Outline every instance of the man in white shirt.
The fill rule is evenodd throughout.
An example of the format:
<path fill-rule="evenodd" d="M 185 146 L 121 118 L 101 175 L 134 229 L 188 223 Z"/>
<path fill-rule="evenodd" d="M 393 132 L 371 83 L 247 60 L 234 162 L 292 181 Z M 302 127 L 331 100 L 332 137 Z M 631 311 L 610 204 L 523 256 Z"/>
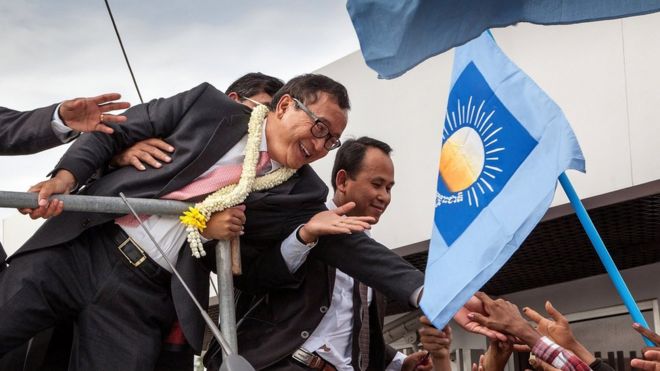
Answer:
<path fill-rule="evenodd" d="M 385 344 L 382 333 L 385 304 L 383 295 L 359 283 L 341 270 L 331 267 L 308 255 L 315 247 L 315 242 L 319 236 L 349 232 L 347 227 L 356 222 L 345 218 L 333 218 L 332 210 L 339 208 L 349 216 L 367 216 L 374 225 L 389 205 L 394 184 L 394 166 L 390 157 L 391 147 L 385 143 L 369 137 L 344 142 L 337 153 L 332 173 L 333 197 L 326 205 L 330 211 L 318 214 L 283 241 L 281 249 L 282 256 L 292 274 L 301 273 L 306 276 L 298 287 L 270 291 L 266 300 L 258 305 L 239 328 L 239 350 L 257 369 L 274 370 L 318 369 L 323 370 L 412 370 L 425 356 L 427 352 L 418 352 L 407 357 Z M 432 369 L 432 365 L 426 361 L 418 370 Z M 368 320 L 368 326 L 361 325 Z"/>

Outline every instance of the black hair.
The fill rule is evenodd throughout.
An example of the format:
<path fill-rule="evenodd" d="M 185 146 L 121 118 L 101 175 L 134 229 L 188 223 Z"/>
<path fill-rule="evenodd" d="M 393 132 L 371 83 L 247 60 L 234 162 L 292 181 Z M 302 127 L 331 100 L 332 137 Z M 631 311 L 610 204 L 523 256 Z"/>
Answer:
<path fill-rule="evenodd" d="M 318 98 L 318 92 L 324 92 L 333 97 L 340 108 L 346 110 L 350 109 L 350 102 L 346 88 L 341 84 L 326 76 L 317 74 L 305 74 L 293 78 L 286 83 L 273 97 L 271 104 L 272 110 L 276 107 L 283 95 L 287 94 L 302 101 L 305 105 L 313 104 Z"/>
<path fill-rule="evenodd" d="M 235 81 L 227 88 L 226 93 L 227 95 L 233 92 L 237 93 L 242 99 L 251 97 L 260 93 L 264 92 L 271 96 L 272 96 L 285 85 L 283 81 L 275 77 L 258 72 L 252 72 L 254 73 L 249 73 L 241 77 Z"/>
<path fill-rule="evenodd" d="M 393 149 L 387 144 L 379 140 L 369 137 L 364 136 L 357 139 L 350 139 L 343 143 L 337 152 L 332 171 L 331 183 L 334 191 L 337 191 L 336 178 L 337 174 L 341 169 L 345 170 L 351 179 L 355 179 L 355 177 L 361 170 L 366 151 L 369 147 L 376 148 L 380 150 L 389 156 Z"/>

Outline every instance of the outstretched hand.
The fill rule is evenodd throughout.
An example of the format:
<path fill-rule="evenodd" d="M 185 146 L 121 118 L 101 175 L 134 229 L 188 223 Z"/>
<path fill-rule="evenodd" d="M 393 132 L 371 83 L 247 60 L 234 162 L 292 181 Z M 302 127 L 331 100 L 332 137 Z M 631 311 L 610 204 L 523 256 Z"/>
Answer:
<path fill-rule="evenodd" d="M 631 359 L 631 367 L 647 371 L 660 371 L 660 350 L 647 350 L 643 353 L 644 359 Z"/>
<path fill-rule="evenodd" d="M 349 202 L 337 208 L 321 212 L 312 217 L 299 231 L 300 238 L 306 243 L 311 243 L 317 240 L 321 236 L 325 235 L 344 234 L 350 234 L 354 232 L 362 232 L 371 228 L 371 223 L 375 223 L 375 218 L 364 216 L 347 216 L 345 215 L 357 205 L 353 202 Z"/>
<path fill-rule="evenodd" d="M 34 209 L 29 208 L 19 209 L 19 212 L 23 214 L 29 214 L 32 219 L 42 218 L 46 219 L 61 214 L 63 210 L 63 202 L 55 198 L 49 200 L 50 196 L 56 194 L 67 194 L 72 190 L 76 183 L 75 178 L 72 173 L 67 170 L 60 169 L 54 177 L 48 180 L 38 183 L 30 188 L 27 192 L 38 192 L 38 207 Z"/>
<path fill-rule="evenodd" d="M 491 339 L 496 339 L 502 341 L 507 341 L 508 337 L 502 333 L 484 326 L 468 317 L 469 313 L 476 313 L 487 314 L 482 301 L 477 296 L 472 296 L 464 306 L 455 314 L 453 318 L 461 327 L 470 332 L 478 334 L 484 335 Z"/>
<path fill-rule="evenodd" d="M 130 103 L 126 102 L 114 102 L 122 97 L 117 93 L 108 93 L 96 97 L 88 98 L 80 98 L 64 101 L 59 108 L 59 115 L 66 125 L 74 130 L 83 132 L 100 131 L 109 134 L 113 134 L 113 129 L 104 123 L 120 123 L 126 121 L 126 116 L 106 114 L 106 112 L 123 109 L 130 107 Z"/>

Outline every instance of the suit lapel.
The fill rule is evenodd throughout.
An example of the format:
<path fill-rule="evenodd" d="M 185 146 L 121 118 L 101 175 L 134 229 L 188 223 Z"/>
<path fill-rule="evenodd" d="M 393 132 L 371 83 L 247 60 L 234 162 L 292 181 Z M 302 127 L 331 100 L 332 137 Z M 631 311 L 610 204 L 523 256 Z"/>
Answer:
<path fill-rule="evenodd" d="M 197 158 L 189 163 L 186 167 L 171 179 L 166 186 L 161 189 L 159 196 L 166 194 L 181 188 L 189 183 L 207 170 L 223 156 L 247 134 L 250 115 L 238 114 L 230 117 L 226 117 L 221 120 L 201 151 Z"/>

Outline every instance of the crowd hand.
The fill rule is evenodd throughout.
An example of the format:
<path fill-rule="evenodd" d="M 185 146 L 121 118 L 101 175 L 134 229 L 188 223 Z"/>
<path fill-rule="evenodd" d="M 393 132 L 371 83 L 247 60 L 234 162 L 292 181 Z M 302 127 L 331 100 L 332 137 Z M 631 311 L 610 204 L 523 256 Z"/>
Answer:
<path fill-rule="evenodd" d="M 472 312 L 467 315 L 469 319 L 481 325 L 493 330 L 518 338 L 530 347 L 534 346 L 541 336 L 539 332 L 533 329 L 529 323 L 523 318 L 517 306 L 512 303 L 502 299 L 493 300 L 482 292 L 478 292 L 474 295 L 482 301 L 485 314 L 477 312 Z"/>
<path fill-rule="evenodd" d="M 633 326 L 634 330 L 651 341 L 656 347 L 660 346 L 660 335 L 644 327 L 640 324 L 638 323 L 634 323 Z"/>
<path fill-rule="evenodd" d="M 537 371 L 561 371 L 544 361 L 536 357 L 533 357 L 529 359 L 529 364 Z"/>
<path fill-rule="evenodd" d="M 175 148 L 159 138 L 151 138 L 139 142 L 113 157 L 110 163 L 115 168 L 123 167 L 131 165 L 139 170 L 146 170 L 145 164 L 155 168 L 161 168 L 162 162 L 171 163 L 171 158 L 166 152 L 172 153 Z"/>
<path fill-rule="evenodd" d="M 550 301 L 546 301 L 545 306 L 546 312 L 550 315 L 552 319 L 545 318 L 533 309 L 527 307 L 523 308 L 523 314 L 528 318 L 537 324 L 537 329 L 542 335 L 550 337 L 554 342 L 577 355 L 581 360 L 587 364 L 591 364 L 596 358 L 577 340 L 573 334 L 568 321 L 558 310 L 554 308 Z"/>
<path fill-rule="evenodd" d="M 126 116 L 106 114 L 106 112 L 123 109 L 130 107 L 130 103 L 126 102 L 116 102 L 122 95 L 115 93 L 109 93 L 90 98 L 78 98 L 64 101 L 59 108 L 59 116 L 67 126 L 76 131 L 86 132 L 95 131 L 100 131 L 109 134 L 113 134 L 113 129 L 103 123 L 120 123 L 126 121 Z"/>
<path fill-rule="evenodd" d="M 428 351 L 418 351 L 407 356 L 404 360 L 400 371 L 430 371 L 434 370 L 434 365 L 431 359 L 427 357 Z"/>
<path fill-rule="evenodd" d="M 214 213 L 206 223 L 206 227 L 201 234 L 205 239 L 224 240 L 230 240 L 243 234 L 243 226 L 246 220 L 245 213 L 245 205 L 240 205 Z"/>
<path fill-rule="evenodd" d="M 32 219 L 43 218 L 47 218 L 61 214 L 63 210 L 63 202 L 54 198 L 49 201 L 49 197 L 54 194 L 68 194 L 72 190 L 76 183 L 73 174 L 67 170 L 59 170 L 53 178 L 39 183 L 29 188 L 28 192 L 38 192 L 38 207 L 34 209 L 30 208 L 18 209 L 23 214 L 29 214 Z"/>
<path fill-rule="evenodd" d="M 650 349 L 643 352 L 644 359 L 631 359 L 631 367 L 647 371 L 660 371 L 660 350 L 654 349 Z"/>
<path fill-rule="evenodd" d="M 300 228 L 299 233 L 301 239 L 306 243 L 311 243 L 318 240 L 319 236 L 338 234 L 350 234 L 354 232 L 361 232 L 371 228 L 371 223 L 375 222 L 374 217 L 356 216 L 346 216 L 345 214 L 349 212 L 355 207 L 355 202 L 349 202 L 335 209 L 321 212 L 315 215 L 305 224 Z"/>
<path fill-rule="evenodd" d="M 478 334 L 484 335 L 491 339 L 497 339 L 501 341 L 507 341 L 508 337 L 502 333 L 486 327 L 474 321 L 467 316 L 471 313 L 477 313 L 486 314 L 482 301 L 477 296 L 472 296 L 468 301 L 453 317 L 454 321 L 467 331 Z"/>
<path fill-rule="evenodd" d="M 423 348 L 430 352 L 431 356 L 436 359 L 442 359 L 449 358 L 451 342 L 452 340 L 452 331 L 449 325 L 445 326 L 442 330 L 435 328 L 429 319 L 425 316 L 421 316 L 419 319 L 422 326 L 418 331 Z"/>

